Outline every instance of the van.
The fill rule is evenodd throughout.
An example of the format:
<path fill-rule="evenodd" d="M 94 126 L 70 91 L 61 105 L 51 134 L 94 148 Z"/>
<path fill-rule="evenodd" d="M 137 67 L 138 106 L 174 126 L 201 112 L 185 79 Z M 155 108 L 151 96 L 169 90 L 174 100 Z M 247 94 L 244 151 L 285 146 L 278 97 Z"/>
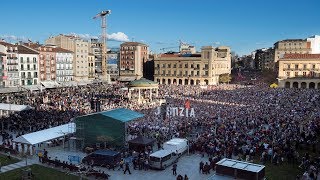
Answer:
<path fill-rule="evenodd" d="M 150 166 L 151 168 L 164 170 L 165 169 L 171 165 L 175 162 L 177 162 L 179 157 L 176 153 L 174 153 L 169 150 L 160 150 L 155 152 L 151 154 L 150 155 Z"/>
<path fill-rule="evenodd" d="M 119 164 L 121 160 L 121 153 L 115 151 L 109 150 L 97 150 L 87 156 L 83 158 L 82 163 L 95 166 L 99 166 L 113 168 L 119 165 Z"/>
<path fill-rule="evenodd" d="M 168 150 L 177 154 L 180 156 L 181 155 L 185 152 L 187 151 L 188 147 L 188 140 L 186 139 L 178 138 L 174 138 L 168 141 L 163 144 L 163 149 Z"/>

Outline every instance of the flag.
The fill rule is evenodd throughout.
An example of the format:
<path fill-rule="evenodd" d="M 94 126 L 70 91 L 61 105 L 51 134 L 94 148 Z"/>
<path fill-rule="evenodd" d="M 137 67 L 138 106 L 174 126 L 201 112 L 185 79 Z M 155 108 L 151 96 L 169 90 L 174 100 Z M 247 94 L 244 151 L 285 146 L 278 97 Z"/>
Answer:
<path fill-rule="evenodd" d="M 191 107 L 190 101 L 187 99 L 185 102 L 185 107 L 186 109 L 190 109 Z"/>

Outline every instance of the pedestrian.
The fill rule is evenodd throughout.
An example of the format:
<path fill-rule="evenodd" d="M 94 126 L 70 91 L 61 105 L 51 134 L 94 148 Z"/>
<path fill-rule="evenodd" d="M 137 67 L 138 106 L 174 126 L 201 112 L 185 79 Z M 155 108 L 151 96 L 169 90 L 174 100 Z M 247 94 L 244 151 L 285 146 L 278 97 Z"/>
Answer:
<path fill-rule="evenodd" d="M 203 168 L 204 164 L 201 160 L 200 165 L 199 172 L 202 173 L 203 173 Z"/>
<path fill-rule="evenodd" d="M 131 173 L 129 167 L 129 163 L 127 162 L 126 161 L 125 166 L 124 174 L 126 174 L 127 170 L 128 171 L 130 175 Z"/>
<path fill-rule="evenodd" d="M 188 176 L 185 174 L 184 179 L 185 180 L 189 180 Z"/>
<path fill-rule="evenodd" d="M 121 161 L 120 161 L 118 170 L 121 170 L 119 169 L 123 170 L 124 160 L 122 158 Z"/>
<path fill-rule="evenodd" d="M 179 174 L 176 179 L 177 180 L 183 180 L 183 176 Z"/>
<path fill-rule="evenodd" d="M 174 176 L 175 175 L 176 177 L 177 173 L 176 171 L 177 169 L 177 164 L 175 162 L 173 165 L 172 171 Z"/>

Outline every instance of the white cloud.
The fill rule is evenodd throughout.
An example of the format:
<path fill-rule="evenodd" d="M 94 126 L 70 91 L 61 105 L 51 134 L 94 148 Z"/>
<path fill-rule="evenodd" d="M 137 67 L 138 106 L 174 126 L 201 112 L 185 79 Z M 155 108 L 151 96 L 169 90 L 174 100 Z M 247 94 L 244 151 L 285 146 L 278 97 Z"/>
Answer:
<path fill-rule="evenodd" d="M 219 42 L 213 42 L 213 44 L 218 45 L 222 44 Z"/>
<path fill-rule="evenodd" d="M 108 34 L 107 37 L 109 41 L 113 41 L 124 42 L 129 41 L 129 37 L 124 33 L 122 32 L 118 32 L 116 33 Z M 84 34 L 70 33 L 69 35 L 75 36 L 80 38 L 88 40 L 91 39 L 99 39 L 100 36 L 97 36 L 88 34 Z"/>
<path fill-rule="evenodd" d="M 11 41 L 28 41 L 29 39 L 23 36 L 19 37 L 14 35 L 0 35 L 0 39 L 3 39 L 10 42 Z"/>
<path fill-rule="evenodd" d="M 107 36 L 109 41 L 114 41 L 125 42 L 129 41 L 129 37 L 124 33 L 122 32 L 118 32 L 116 33 L 108 34 L 108 36 Z"/>

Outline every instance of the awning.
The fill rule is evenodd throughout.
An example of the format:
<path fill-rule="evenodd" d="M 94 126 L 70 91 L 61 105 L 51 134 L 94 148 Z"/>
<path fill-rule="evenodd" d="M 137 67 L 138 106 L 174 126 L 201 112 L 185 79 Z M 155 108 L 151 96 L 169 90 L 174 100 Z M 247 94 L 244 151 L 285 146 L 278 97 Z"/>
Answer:
<path fill-rule="evenodd" d="M 73 81 L 70 81 L 66 82 L 61 82 L 60 85 L 63 86 L 68 86 L 69 87 L 76 86 L 79 84 L 77 82 Z"/>
<path fill-rule="evenodd" d="M 24 86 L 24 88 L 30 90 L 30 91 L 34 91 L 41 90 L 42 86 L 41 88 L 42 85 L 31 85 L 27 86 Z"/>
<path fill-rule="evenodd" d="M 19 112 L 21 111 L 33 109 L 31 106 L 25 105 L 10 104 L 0 103 L 0 110 L 15 111 Z"/>
<path fill-rule="evenodd" d="M 67 124 L 51 128 L 35 132 L 27 134 L 20 136 L 19 137 L 14 139 L 13 142 L 27 144 L 33 145 L 48 141 L 52 140 L 57 139 L 59 138 L 75 132 L 75 123 L 70 123 L 68 124 Z"/>
<path fill-rule="evenodd" d="M 0 93 L 11 93 L 18 92 L 27 91 L 27 89 L 19 87 L 12 87 L 8 88 L 0 88 Z"/>
<path fill-rule="evenodd" d="M 60 87 L 60 84 L 54 81 L 45 81 L 40 83 L 46 88 L 55 88 Z"/>

